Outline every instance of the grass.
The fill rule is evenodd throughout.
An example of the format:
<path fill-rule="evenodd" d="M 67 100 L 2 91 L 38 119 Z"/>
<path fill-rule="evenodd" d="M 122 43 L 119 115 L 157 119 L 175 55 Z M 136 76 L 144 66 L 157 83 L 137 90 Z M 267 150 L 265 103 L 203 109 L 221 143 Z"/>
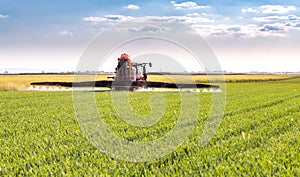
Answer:
<path fill-rule="evenodd" d="M 172 153 L 160 159 L 154 161 L 139 163 L 128 162 L 110 157 L 93 146 L 84 135 L 80 129 L 74 111 L 71 92 L 32 92 L 4 91 L 0 92 L 0 176 L 118 176 L 252 176 L 300 176 L 300 170 L 300 91 L 300 78 L 296 78 L 287 80 L 270 82 L 263 81 L 259 82 L 227 83 L 225 115 L 216 134 L 204 148 L 200 146 L 204 123 L 210 112 L 209 108 L 211 103 L 211 93 L 200 93 L 201 106 L 199 112 L 199 120 L 193 132 L 185 142 Z M 104 115 L 105 122 L 114 134 L 133 141 L 150 141 L 162 136 L 171 130 L 178 116 L 180 98 L 178 93 L 161 93 L 166 100 L 166 113 L 159 123 L 149 128 L 142 128 L 131 126 L 120 120 L 111 101 L 110 92 L 94 92 L 99 112 Z M 136 112 L 146 114 L 151 110 L 148 99 L 153 93 L 130 93 L 130 101 Z"/>

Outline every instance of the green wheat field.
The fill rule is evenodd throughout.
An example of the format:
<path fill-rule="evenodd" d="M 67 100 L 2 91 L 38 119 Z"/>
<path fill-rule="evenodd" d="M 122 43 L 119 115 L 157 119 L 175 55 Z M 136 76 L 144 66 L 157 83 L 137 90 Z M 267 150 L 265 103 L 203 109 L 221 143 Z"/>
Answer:
<path fill-rule="evenodd" d="M 193 132 L 183 144 L 170 154 L 154 161 L 144 162 L 129 162 L 113 158 L 93 146 L 81 131 L 74 112 L 71 91 L 52 92 L 44 91 L 26 91 L 32 81 L 70 81 L 73 77 L 69 75 L 0 75 L 0 82 L 0 176 L 300 176 L 300 75 L 226 75 L 226 104 L 224 116 L 217 131 L 214 136 L 206 146 L 200 146 L 202 132 L 205 120 L 209 117 L 212 93 L 200 93 L 199 98 L 201 105 L 198 115 L 199 119 Z M 138 128 L 128 125 L 118 117 L 111 101 L 110 92 L 94 92 L 98 107 L 107 125 L 115 135 L 137 142 L 156 139 L 171 131 L 179 115 L 180 105 L 180 92 L 166 92 L 160 93 L 165 99 L 167 104 L 166 111 L 160 122 L 148 128 Z M 130 103 L 137 114 L 146 114 L 150 112 L 149 99 L 153 92 L 131 92 L 130 97 Z M 207 82 L 205 76 L 193 76 L 197 82 Z M 168 81 L 159 76 L 149 76 L 150 80 Z M 97 79 L 107 78 L 105 76 L 97 76 Z"/>

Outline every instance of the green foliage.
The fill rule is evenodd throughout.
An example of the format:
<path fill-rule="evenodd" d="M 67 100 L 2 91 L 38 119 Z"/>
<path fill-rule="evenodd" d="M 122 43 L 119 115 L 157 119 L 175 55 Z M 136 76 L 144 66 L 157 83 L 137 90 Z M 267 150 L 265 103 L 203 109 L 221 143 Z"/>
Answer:
<path fill-rule="evenodd" d="M 72 92 L 20 92 L 14 91 L 0 92 L 0 176 L 125 176 L 259 176 L 300 176 L 300 79 L 272 82 L 228 83 L 225 116 L 213 139 L 204 147 L 200 146 L 201 139 L 204 123 L 210 112 L 211 93 L 200 93 L 201 107 L 199 113 L 199 120 L 195 129 L 190 137 L 174 152 L 161 159 L 152 162 L 136 163 L 123 161 L 111 158 L 90 144 L 87 138 L 83 135 L 77 122 L 72 103 Z M 130 126 L 119 118 L 111 101 L 109 92 L 96 92 L 97 105 L 108 127 L 117 135 L 133 141 L 149 141 L 161 137 L 172 129 L 180 112 L 180 93 L 162 93 L 167 103 L 165 116 L 155 125 L 145 128 Z M 130 93 L 130 103 L 137 113 L 146 114 L 150 112 L 149 99 L 153 93 Z"/>

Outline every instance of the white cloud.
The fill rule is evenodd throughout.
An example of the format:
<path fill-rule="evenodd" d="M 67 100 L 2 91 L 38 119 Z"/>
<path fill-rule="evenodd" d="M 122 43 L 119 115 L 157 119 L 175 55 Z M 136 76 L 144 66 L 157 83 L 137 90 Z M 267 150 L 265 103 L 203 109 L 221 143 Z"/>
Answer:
<path fill-rule="evenodd" d="M 260 31 L 271 31 L 275 32 L 280 31 L 286 31 L 288 30 L 286 26 L 284 24 L 278 23 L 274 23 L 276 24 L 264 24 L 263 27 L 260 28 Z"/>
<path fill-rule="evenodd" d="M 254 21 L 263 22 L 275 22 L 282 21 L 280 22 L 289 21 L 300 21 L 300 17 L 299 17 L 295 15 L 288 15 L 286 16 L 274 16 L 258 17 L 254 17 L 253 19 Z"/>
<path fill-rule="evenodd" d="M 135 19 L 135 18 L 130 16 L 116 15 L 107 15 L 103 17 L 98 16 L 94 16 L 86 17 L 82 19 L 83 21 L 94 22 L 119 22 Z"/>
<path fill-rule="evenodd" d="M 190 14 L 186 14 L 186 16 L 191 17 L 197 17 L 201 15 L 198 13 L 188 13 Z"/>
<path fill-rule="evenodd" d="M 264 6 L 260 6 L 260 8 L 262 11 L 262 13 L 269 14 L 282 14 L 287 13 L 291 11 L 295 11 L 296 9 L 296 7 L 294 6 L 290 6 L 274 5 L 262 5 Z"/>
<path fill-rule="evenodd" d="M 124 8 L 134 10 L 138 10 L 141 8 L 138 6 L 133 4 L 129 4 L 129 5 L 124 7 Z"/>
<path fill-rule="evenodd" d="M 115 23 L 133 19 L 142 20 L 147 20 L 155 25 L 155 22 L 179 22 L 187 25 L 193 28 L 200 34 L 204 36 L 213 36 L 236 37 L 240 37 L 247 38 L 263 36 L 285 36 L 290 29 L 299 29 L 300 17 L 293 15 L 280 16 L 272 15 L 274 16 L 256 17 L 252 18 L 254 24 L 247 23 L 249 19 L 245 17 L 228 18 L 215 18 L 215 16 L 211 16 L 209 17 L 202 14 L 196 13 L 190 13 L 183 16 L 145 16 L 137 17 L 118 15 L 96 16 L 83 18 L 84 21 L 97 22 L 101 25 L 106 22 Z M 167 29 L 161 29 L 156 26 L 151 25 L 138 28 L 119 29 L 124 30 L 135 32 L 161 32 Z M 242 18 L 243 20 L 243 24 L 238 24 Z"/>
<path fill-rule="evenodd" d="M 261 27 L 262 25 L 261 31 L 287 31 L 291 29 L 295 29 L 296 28 L 298 23 L 300 23 L 300 17 L 299 17 L 295 15 L 288 15 L 286 16 L 276 16 L 258 17 L 254 17 L 253 20 L 258 22 L 262 24 Z"/>
<path fill-rule="evenodd" d="M 111 29 L 113 30 L 120 31 L 135 32 L 139 32 L 152 33 L 163 32 L 169 30 L 169 29 L 165 27 L 155 26 L 157 25 L 147 24 L 149 25 L 145 25 L 140 27 L 135 27 L 123 28 L 115 27 Z"/>
<path fill-rule="evenodd" d="M 108 19 L 104 17 L 95 16 L 91 16 L 89 17 L 85 17 L 82 19 L 83 21 L 94 22 L 103 22 L 108 21 Z"/>
<path fill-rule="evenodd" d="M 180 3 L 176 4 L 173 0 L 173 3 L 171 0 L 171 2 L 175 8 L 176 9 L 201 9 L 210 8 L 210 6 L 199 6 L 196 2 L 190 1 Z"/>
<path fill-rule="evenodd" d="M 244 8 L 240 10 L 242 11 L 240 12 L 245 13 L 260 13 L 259 10 L 252 8 Z"/>
<path fill-rule="evenodd" d="M 58 33 L 60 36 L 72 37 L 74 34 L 72 32 L 65 30 L 61 31 Z"/>
<path fill-rule="evenodd" d="M 8 15 L 4 15 L 0 14 L 0 19 L 4 19 L 8 18 Z"/>
<path fill-rule="evenodd" d="M 83 21 L 94 22 L 100 22 L 98 23 L 105 22 L 120 22 L 128 20 L 139 19 L 144 20 L 149 20 L 154 22 L 157 21 L 166 21 L 164 22 L 173 21 L 180 22 L 185 24 L 189 24 L 206 23 L 214 22 L 214 20 L 205 17 L 201 17 L 199 14 L 195 13 L 193 14 L 189 14 L 185 16 L 151 16 L 137 17 L 118 15 L 107 15 L 103 17 L 98 16 L 94 16 L 86 17 L 82 19 Z"/>
<path fill-rule="evenodd" d="M 159 17 L 161 16 L 148 17 L 148 19 L 156 21 L 174 21 L 183 23 L 189 25 L 193 24 L 210 23 L 215 21 L 213 20 L 205 17 L 197 16 L 191 16 L 185 15 L 187 16 L 167 16 Z M 197 14 L 192 14 L 195 15 Z"/>
<path fill-rule="evenodd" d="M 258 8 L 242 8 L 241 11 L 243 13 L 255 13 L 272 14 L 283 14 L 287 13 L 291 11 L 295 11 L 296 9 L 296 7 L 294 6 L 290 6 L 274 5 L 263 5 Z"/>
<path fill-rule="evenodd" d="M 283 24 L 277 23 L 275 24 L 266 24 L 262 26 L 259 26 L 255 24 L 241 25 L 230 25 L 226 24 L 212 25 L 192 25 L 192 28 L 196 31 L 201 35 L 205 37 L 226 37 L 241 38 L 245 38 L 266 37 L 284 37 L 289 29 L 289 27 Z"/>

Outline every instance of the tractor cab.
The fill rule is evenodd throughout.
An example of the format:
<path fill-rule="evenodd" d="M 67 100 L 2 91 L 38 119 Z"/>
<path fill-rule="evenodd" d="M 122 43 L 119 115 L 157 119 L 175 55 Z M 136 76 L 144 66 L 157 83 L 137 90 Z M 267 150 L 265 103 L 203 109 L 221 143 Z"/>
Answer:
<path fill-rule="evenodd" d="M 115 69 L 115 75 L 114 80 L 117 81 L 141 81 L 139 80 L 147 81 L 147 74 L 146 67 L 148 64 L 151 68 L 153 64 L 149 63 L 141 63 L 131 62 L 130 55 L 123 53 L 119 59 L 118 57 L 118 63 L 116 68 Z"/>

